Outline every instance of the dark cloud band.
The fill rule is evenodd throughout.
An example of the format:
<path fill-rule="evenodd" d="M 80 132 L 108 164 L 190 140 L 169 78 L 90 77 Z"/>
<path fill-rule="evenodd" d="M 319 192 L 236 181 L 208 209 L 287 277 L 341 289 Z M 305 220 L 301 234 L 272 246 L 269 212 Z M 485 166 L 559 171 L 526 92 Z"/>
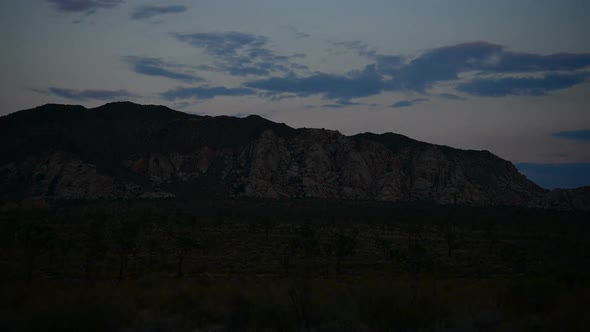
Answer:
<path fill-rule="evenodd" d="M 418 99 L 406 100 L 402 100 L 395 103 L 391 105 L 391 107 L 396 108 L 401 108 L 414 106 L 415 104 L 427 101 L 430 99 L 422 98 L 416 98 Z"/>
<path fill-rule="evenodd" d="M 129 64 L 134 72 L 144 75 L 151 76 L 162 77 L 174 80 L 190 83 L 204 81 L 204 79 L 194 74 L 189 66 L 182 65 L 168 62 L 158 58 L 131 56 L 127 56 L 122 59 Z"/>
<path fill-rule="evenodd" d="M 136 96 L 126 90 L 82 90 L 66 89 L 53 87 L 48 89 L 49 93 L 57 96 L 62 98 L 80 101 L 91 100 L 103 100 L 112 101 L 112 100 L 132 97 Z"/>
<path fill-rule="evenodd" d="M 167 91 L 161 94 L 161 97 L 165 99 L 170 101 L 174 101 L 180 99 L 211 99 L 218 96 L 244 96 L 257 94 L 254 90 L 246 88 L 238 88 L 216 87 L 194 87 L 192 88 L 178 88 Z"/>
<path fill-rule="evenodd" d="M 335 75 L 319 73 L 306 77 L 297 77 L 293 76 L 283 77 L 276 77 L 244 83 L 247 87 L 259 89 L 276 93 L 289 93 L 301 96 L 307 96 L 317 94 L 321 94 L 330 99 L 348 100 L 352 98 L 366 97 L 377 94 L 382 90 L 382 83 L 381 78 L 376 72 L 374 66 L 367 66 L 364 71 L 356 72 L 352 72 L 347 75 Z"/>
<path fill-rule="evenodd" d="M 461 84 L 457 86 L 458 90 L 471 95 L 491 97 L 498 97 L 510 95 L 520 95 L 541 96 L 546 94 L 550 91 L 559 90 L 574 86 L 583 82 L 587 75 L 584 73 L 575 73 L 573 74 L 551 74 L 540 77 L 520 77 L 490 78 L 476 79 L 470 82 Z"/>
<path fill-rule="evenodd" d="M 105 8 L 111 8 L 119 5 L 123 3 L 123 0 L 46 0 L 55 5 L 56 9 L 63 12 L 92 12 L 98 9 Z"/>
<path fill-rule="evenodd" d="M 373 59 L 373 64 L 368 66 L 362 71 L 339 75 L 319 73 L 304 77 L 289 75 L 246 82 L 245 86 L 273 93 L 289 93 L 300 96 L 321 95 L 330 99 L 348 100 L 352 98 L 365 97 L 378 94 L 384 91 L 410 91 L 425 94 L 438 82 L 457 82 L 462 73 L 472 72 L 477 74 L 478 78 L 456 85 L 457 90 L 470 95 L 498 97 L 512 95 L 523 95 L 540 96 L 552 91 L 568 88 L 583 83 L 588 75 L 582 70 L 590 65 L 590 54 L 583 53 L 579 54 L 561 53 L 550 55 L 510 52 L 500 45 L 483 42 L 464 43 L 430 50 L 407 62 L 401 56 L 385 55 L 379 54 L 360 41 L 332 43 Z M 450 94 L 443 94 L 443 98 L 459 100 L 463 98 Z M 413 101 L 404 101 L 398 107 L 415 105 Z"/>
<path fill-rule="evenodd" d="M 275 54 L 268 46 L 269 41 L 267 37 L 239 32 L 225 32 L 221 33 L 205 33 L 183 34 L 173 34 L 178 40 L 200 49 L 214 58 L 214 66 L 207 66 L 212 70 L 226 72 L 234 76 L 266 76 L 276 73 L 288 73 L 296 71 L 303 71 L 307 69 L 304 65 L 291 62 L 293 58 L 301 57 L 300 53 L 293 56 L 284 56 Z"/>
<path fill-rule="evenodd" d="M 148 19 L 156 16 L 170 14 L 176 14 L 181 13 L 187 11 L 187 7 L 182 5 L 157 6 L 151 6 L 145 5 L 147 6 L 143 6 L 137 7 L 130 17 L 133 19 L 139 20 L 144 19 Z"/>

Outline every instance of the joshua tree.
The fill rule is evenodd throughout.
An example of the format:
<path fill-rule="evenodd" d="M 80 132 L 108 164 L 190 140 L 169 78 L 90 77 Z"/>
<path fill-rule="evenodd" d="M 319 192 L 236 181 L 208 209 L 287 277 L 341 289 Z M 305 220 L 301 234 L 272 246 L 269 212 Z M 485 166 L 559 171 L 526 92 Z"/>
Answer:
<path fill-rule="evenodd" d="M 92 279 L 96 263 L 105 257 L 108 249 L 104 236 L 104 222 L 100 221 L 91 221 L 89 223 L 86 235 L 85 253 L 84 272 L 86 279 Z"/>
<path fill-rule="evenodd" d="M 288 291 L 289 297 L 292 303 L 295 310 L 295 314 L 297 318 L 302 324 L 303 330 L 308 331 L 311 326 L 311 314 L 312 310 L 311 291 L 311 282 L 309 278 L 302 278 L 301 280 L 297 280 L 291 284 Z"/>
<path fill-rule="evenodd" d="M 427 250 L 421 243 L 416 241 L 412 243 L 409 247 L 408 254 L 408 258 L 406 266 L 407 272 L 413 275 L 417 275 L 425 269 L 429 267 L 430 263 Z"/>
<path fill-rule="evenodd" d="M 117 249 L 119 257 L 119 267 L 118 280 L 122 280 L 124 277 L 126 268 L 128 264 L 129 255 L 133 255 L 135 259 L 135 255 L 137 251 L 137 241 L 139 234 L 139 224 L 133 221 L 119 220 L 118 223 L 115 236 L 117 243 Z"/>
<path fill-rule="evenodd" d="M 316 231 L 312 227 L 307 224 L 303 224 L 305 225 L 300 226 L 298 236 L 293 240 L 293 244 L 294 248 L 301 250 L 303 256 L 304 264 L 304 273 L 307 277 L 311 272 L 312 267 L 314 258 L 320 254 L 320 243 L 318 239 Z"/>
<path fill-rule="evenodd" d="M 74 242 L 72 239 L 65 236 L 55 236 L 51 242 L 51 246 L 52 254 L 53 258 L 57 258 L 57 261 L 54 261 L 52 265 L 55 268 L 54 273 L 63 276 L 66 265 L 66 258 L 69 252 L 72 250 Z"/>
<path fill-rule="evenodd" d="M 397 248 L 395 244 L 392 240 L 383 239 L 378 237 L 377 241 L 380 248 L 391 265 L 396 264 L 405 266 L 408 260 L 407 253 Z"/>
<path fill-rule="evenodd" d="M 447 253 L 449 260 L 450 258 L 451 260 L 453 251 L 458 248 L 459 243 L 459 239 L 456 231 L 452 225 L 448 224 L 445 229 L 444 234 L 444 239 L 447 246 Z"/>
<path fill-rule="evenodd" d="M 514 273 L 523 273 L 526 271 L 527 253 L 526 248 L 512 243 L 506 243 L 501 246 L 499 250 L 499 254 L 505 265 Z"/>
<path fill-rule="evenodd" d="M 357 238 L 359 233 L 357 229 L 353 229 L 352 231 L 346 233 L 339 230 L 335 235 L 334 240 L 334 253 L 336 257 L 336 272 L 341 274 L 341 263 L 343 258 L 354 255 L 356 251 L 358 243 Z"/>
<path fill-rule="evenodd" d="M 417 225 L 410 229 L 408 235 L 408 243 L 407 260 L 405 265 L 407 272 L 413 275 L 417 275 L 418 274 L 430 266 L 432 262 L 428 254 L 428 250 L 426 248 L 423 244 L 424 240 L 424 230 L 422 225 Z"/>
<path fill-rule="evenodd" d="M 161 249 L 161 244 L 159 238 L 159 237 L 156 231 L 152 229 L 149 234 L 147 238 L 146 245 L 148 253 L 148 265 L 150 272 L 153 268 L 154 264 L 154 257 L 156 256 L 156 252 Z"/>
<path fill-rule="evenodd" d="M 36 259 L 50 248 L 51 243 L 55 237 L 55 232 L 47 225 L 36 222 L 32 223 L 23 224 L 17 231 L 16 235 L 18 243 L 22 246 L 24 256 L 25 274 L 25 279 L 27 287 L 31 284 Z"/>
<path fill-rule="evenodd" d="M 182 278 L 184 274 L 183 271 L 183 264 L 188 253 L 195 249 L 199 248 L 198 243 L 188 234 L 178 234 L 173 238 L 174 246 L 174 250 L 177 260 L 177 277 Z"/>
<path fill-rule="evenodd" d="M 171 252 L 176 259 L 176 275 L 178 278 L 182 278 L 184 274 L 184 265 L 187 255 L 192 251 L 201 247 L 194 234 L 192 224 L 193 226 L 193 221 L 181 218 L 174 218 L 170 220 L 164 230 L 166 234 L 167 242 L 171 251 Z"/>
<path fill-rule="evenodd" d="M 287 248 L 294 251 L 298 250 L 301 252 L 303 260 L 303 272 L 298 278 L 294 278 L 289 290 L 289 296 L 294 306 L 297 318 L 302 322 L 302 326 L 304 330 L 308 330 L 310 326 L 311 314 L 311 295 L 312 291 L 311 278 L 311 274 L 314 258 L 319 255 L 321 251 L 320 244 L 316 230 L 307 224 L 302 224 L 297 231 L 299 233 L 293 238 Z"/>
<path fill-rule="evenodd" d="M 270 238 L 269 237 L 270 232 L 275 225 L 275 222 L 269 217 L 262 217 L 259 222 L 260 224 L 261 229 L 264 231 L 266 239 Z"/>
<path fill-rule="evenodd" d="M 297 244 L 294 240 L 291 240 L 286 243 L 278 250 L 275 251 L 275 256 L 278 260 L 280 265 L 284 272 L 285 276 L 289 276 L 290 268 L 292 264 L 293 257 L 294 257 L 296 252 Z"/>

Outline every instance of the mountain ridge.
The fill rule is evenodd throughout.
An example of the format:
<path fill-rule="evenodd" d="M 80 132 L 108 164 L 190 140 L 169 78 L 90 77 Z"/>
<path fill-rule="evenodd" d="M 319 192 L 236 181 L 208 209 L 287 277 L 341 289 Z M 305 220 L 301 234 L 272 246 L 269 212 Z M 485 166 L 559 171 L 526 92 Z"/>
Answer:
<path fill-rule="evenodd" d="M 494 155 L 488 151 L 464 150 L 422 142 L 396 133 L 343 135 L 337 131 L 308 128 L 294 128 L 257 116 L 241 118 L 226 116 L 213 117 L 183 113 L 164 106 L 135 104 L 130 102 L 115 102 L 92 108 L 75 105 L 49 104 L 0 117 L 0 203 L 18 205 L 27 200 L 39 201 L 43 205 L 61 201 L 107 199 L 176 197 L 191 195 L 211 197 L 309 198 L 392 201 L 431 201 L 441 204 L 458 204 L 484 206 L 507 205 L 569 209 L 588 209 L 588 188 L 550 192 L 529 181 L 513 164 Z"/>

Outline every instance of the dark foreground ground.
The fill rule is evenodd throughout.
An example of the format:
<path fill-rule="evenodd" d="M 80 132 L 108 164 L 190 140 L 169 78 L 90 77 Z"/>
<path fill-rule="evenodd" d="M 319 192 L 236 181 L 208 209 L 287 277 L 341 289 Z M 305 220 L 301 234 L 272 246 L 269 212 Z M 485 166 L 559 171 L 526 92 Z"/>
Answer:
<path fill-rule="evenodd" d="M 240 331 L 244 330 L 321 331 L 588 331 L 590 324 L 587 306 L 590 299 L 590 214 L 513 208 L 474 208 L 454 206 L 402 205 L 368 202 L 239 200 L 217 201 L 189 200 L 185 201 L 158 201 L 78 203 L 41 211 L 0 213 L 0 331 Z"/>

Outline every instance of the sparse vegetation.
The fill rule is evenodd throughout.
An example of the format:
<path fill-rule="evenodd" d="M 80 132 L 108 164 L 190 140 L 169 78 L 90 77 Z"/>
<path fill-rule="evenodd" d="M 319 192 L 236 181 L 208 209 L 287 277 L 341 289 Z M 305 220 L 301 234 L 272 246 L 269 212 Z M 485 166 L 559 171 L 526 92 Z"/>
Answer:
<path fill-rule="evenodd" d="M 231 205 L 232 209 L 207 202 L 183 205 L 160 202 L 140 202 L 122 207 L 115 202 L 64 207 L 57 211 L 0 214 L 2 244 L 1 261 L 2 330 L 58 331 L 77 330 L 189 331 L 194 330 L 275 330 L 286 331 L 317 330 L 391 330 L 392 326 L 405 331 L 538 330 L 582 330 L 589 323 L 581 311 L 590 294 L 590 236 L 585 214 L 572 212 L 449 207 L 358 204 L 347 208 L 347 203 L 332 202 L 333 206 L 303 200 L 296 211 L 275 202 L 269 209 L 273 216 L 272 222 L 257 215 L 254 201 L 218 202 Z"/>

